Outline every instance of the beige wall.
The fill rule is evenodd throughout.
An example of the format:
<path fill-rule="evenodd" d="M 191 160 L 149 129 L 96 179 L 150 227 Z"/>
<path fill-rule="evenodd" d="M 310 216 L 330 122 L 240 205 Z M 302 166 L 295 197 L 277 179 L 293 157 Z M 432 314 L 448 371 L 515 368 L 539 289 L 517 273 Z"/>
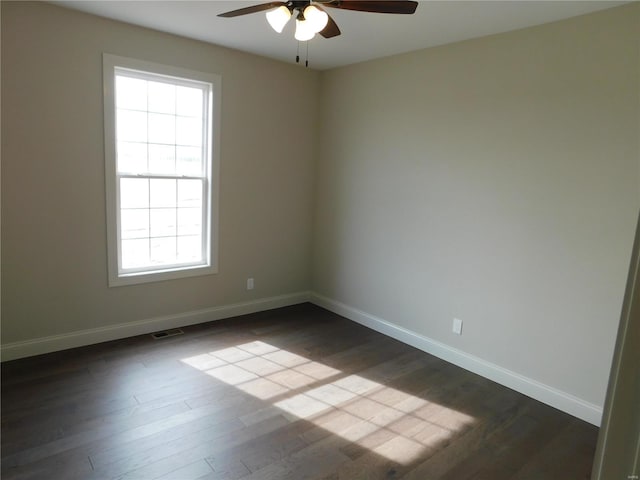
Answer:
<path fill-rule="evenodd" d="M 388 58 L 325 72 L 321 82 L 321 137 L 318 169 L 313 290 L 321 295 L 591 403 L 602 407 L 621 307 L 639 203 L 639 82 L 640 4 L 636 4 L 570 20 Z M 464 320 L 463 336 L 450 332 L 454 316 Z"/>
<path fill-rule="evenodd" d="M 318 74 L 309 70 L 194 41 L 99 18 L 46 4 L 2 2 L 2 344 L 124 323 L 307 290 L 310 284 L 313 153 L 307 146 L 314 141 L 317 96 Z M 223 82 L 221 165 L 219 274 L 129 287 L 107 288 L 102 86 L 102 52 L 220 74 Z M 246 277 L 253 276 L 257 285 L 253 292 L 245 292 Z"/>

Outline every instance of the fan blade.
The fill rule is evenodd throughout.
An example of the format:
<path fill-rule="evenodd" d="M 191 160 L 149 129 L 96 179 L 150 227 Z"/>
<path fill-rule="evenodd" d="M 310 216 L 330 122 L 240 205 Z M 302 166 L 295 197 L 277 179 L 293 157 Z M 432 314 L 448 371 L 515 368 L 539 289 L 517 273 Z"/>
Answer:
<path fill-rule="evenodd" d="M 231 11 L 216 15 L 219 17 L 229 18 L 243 15 L 250 14 L 272 9 L 281 6 L 286 6 L 287 2 L 280 1 L 278 2 L 272 2 L 266 3 Z"/>
<path fill-rule="evenodd" d="M 327 14 L 328 16 L 328 22 L 323 30 L 318 33 L 325 38 L 331 38 L 337 36 L 341 34 L 340 30 L 336 23 L 331 16 Z M 313 4 L 318 8 L 323 11 L 325 11 L 317 4 Z"/>
<path fill-rule="evenodd" d="M 329 3 L 324 3 L 323 6 L 348 10 L 378 13 L 403 14 L 413 14 L 418 6 L 418 1 L 391 0 L 336 0 Z"/>

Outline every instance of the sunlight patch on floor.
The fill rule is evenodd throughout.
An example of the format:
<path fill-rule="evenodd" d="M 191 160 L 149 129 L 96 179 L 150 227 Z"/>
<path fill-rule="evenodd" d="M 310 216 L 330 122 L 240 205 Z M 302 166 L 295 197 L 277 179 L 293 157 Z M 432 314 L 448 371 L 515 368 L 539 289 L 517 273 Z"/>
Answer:
<path fill-rule="evenodd" d="M 473 417 L 358 375 L 346 375 L 339 370 L 261 341 L 256 341 L 182 359 L 182 362 L 271 405 L 249 415 L 242 420 L 251 424 L 281 413 L 292 420 L 303 419 L 347 440 L 400 464 L 408 464 L 416 460 L 438 444 L 474 422 Z"/>

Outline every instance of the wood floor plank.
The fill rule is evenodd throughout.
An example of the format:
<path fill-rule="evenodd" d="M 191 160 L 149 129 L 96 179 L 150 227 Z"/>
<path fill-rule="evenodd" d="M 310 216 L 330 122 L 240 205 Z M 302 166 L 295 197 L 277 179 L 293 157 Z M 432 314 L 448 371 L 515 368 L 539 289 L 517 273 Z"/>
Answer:
<path fill-rule="evenodd" d="M 551 442 L 547 444 L 535 455 L 531 456 L 528 462 L 516 473 L 511 478 L 515 480 L 532 480 L 542 478 L 554 480 L 572 479 L 579 480 L 589 480 L 591 472 L 591 464 L 595 451 L 595 445 L 590 440 L 595 433 L 595 427 L 576 421 L 571 421 L 569 425 L 560 431 Z"/>
<path fill-rule="evenodd" d="M 192 450 L 197 449 L 205 459 L 219 451 L 247 442 L 254 438 L 271 433 L 289 424 L 289 420 L 280 415 L 247 427 L 236 424 L 222 424 L 223 427 L 231 426 L 232 428 L 200 428 L 194 424 L 192 430 L 178 429 L 124 445 L 112 445 L 110 449 L 104 452 L 100 462 L 96 461 L 96 473 L 113 476 L 120 475 L 133 471 L 137 471 L 139 475 L 156 460 L 191 449 L 188 456 L 178 457 L 178 462 L 184 464 L 187 458 L 198 459 L 198 453 Z"/>
<path fill-rule="evenodd" d="M 457 465 L 442 476 L 442 480 L 509 478 L 528 461 L 531 456 L 540 448 L 554 437 L 561 426 L 550 422 L 543 422 L 531 416 L 525 414 L 518 418 L 504 430 L 498 432 L 489 438 Z"/>
<path fill-rule="evenodd" d="M 39 436 L 33 431 L 37 426 L 25 430 L 30 434 L 22 443 L 13 444 L 5 443 L 3 447 L 3 455 L 8 458 L 14 453 L 52 443 L 65 437 L 80 436 L 80 438 L 100 438 L 148 424 L 156 419 L 163 419 L 192 409 L 184 402 L 167 403 L 148 406 L 136 405 L 88 420 L 78 419 L 77 423 L 70 423 L 52 433 L 57 433 L 56 438 L 48 440 L 41 430 L 46 427 L 41 427 Z M 10 434 L 15 431 L 11 429 Z M 80 440 L 79 444 L 84 443 Z"/>
<path fill-rule="evenodd" d="M 204 460 L 199 460 L 190 464 L 167 473 L 157 478 L 157 480 L 174 480 L 178 479 L 183 480 L 196 480 L 202 477 L 213 473 L 209 464 Z"/>

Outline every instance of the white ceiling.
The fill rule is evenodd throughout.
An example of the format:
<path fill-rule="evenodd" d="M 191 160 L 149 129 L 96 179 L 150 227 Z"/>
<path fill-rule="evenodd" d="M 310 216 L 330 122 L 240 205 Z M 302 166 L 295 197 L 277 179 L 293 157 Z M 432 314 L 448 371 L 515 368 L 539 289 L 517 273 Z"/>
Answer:
<path fill-rule="evenodd" d="M 421 1 L 414 15 L 394 15 L 366 13 L 326 8 L 342 31 L 342 35 L 327 40 L 319 36 L 309 42 L 309 67 L 322 70 L 405 52 L 550 22 L 628 3 L 621 1 L 450 1 Z M 265 2 L 267 0 L 243 1 L 85 1 L 61 0 L 52 2 L 69 8 L 244 51 L 291 63 L 295 62 L 297 42 L 293 37 L 294 22 L 289 22 L 282 34 L 275 33 L 268 24 L 263 12 L 232 18 L 218 18 L 216 14 Z M 301 52 L 304 59 L 306 45 L 301 42 Z"/>

